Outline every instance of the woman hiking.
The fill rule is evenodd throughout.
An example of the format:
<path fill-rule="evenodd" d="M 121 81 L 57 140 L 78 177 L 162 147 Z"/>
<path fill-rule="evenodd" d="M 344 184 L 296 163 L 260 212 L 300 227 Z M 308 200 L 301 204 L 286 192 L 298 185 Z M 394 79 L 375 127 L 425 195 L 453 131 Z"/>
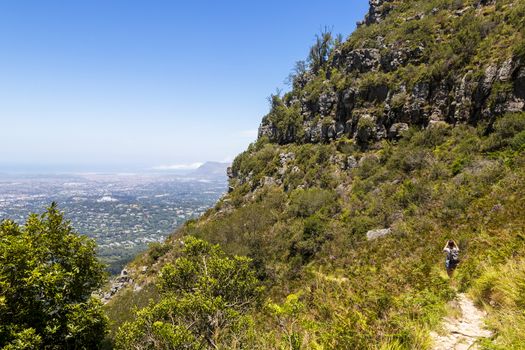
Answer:
<path fill-rule="evenodd" d="M 449 278 L 452 277 L 453 273 L 457 266 L 459 262 L 459 248 L 456 243 L 452 240 L 448 240 L 443 250 L 446 254 L 446 259 L 445 264 L 447 272 Z"/>

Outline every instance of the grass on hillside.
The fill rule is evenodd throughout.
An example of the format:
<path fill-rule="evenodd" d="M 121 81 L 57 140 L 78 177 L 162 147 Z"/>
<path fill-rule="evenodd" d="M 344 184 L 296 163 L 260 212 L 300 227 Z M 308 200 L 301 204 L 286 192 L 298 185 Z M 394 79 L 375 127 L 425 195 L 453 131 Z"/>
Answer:
<path fill-rule="evenodd" d="M 462 261 L 454 277 L 461 291 L 473 290 L 478 301 L 490 305 L 491 325 L 496 332 L 495 348 L 516 348 L 524 340 L 521 325 L 509 328 L 509 323 L 521 320 L 524 242 L 522 205 L 525 194 L 525 114 L 509 114 L 494 125 L 494 132 L 487 135 L 483 126 L 432 127 L 424 130 L 410 129 L 398 143 L 384 141 L 363 152 L 347 139 L 324 145 L 296 145 L 278 146 L 260 141 L 235 161 L 235 170 L 244 174 L 252 173 L 249 181 L 240 185 L 202 219 L 185 225 L 172 240 L 191 234 L 218 244 L 228 253 L 250 256 L 259 277 L 267 287 L 266 308 L 251 312 L 253 331 L 260 335 L 250 338 L 249 348 L 297 348 L 428 349 L 430 345 L 428 331 L 437 327 L 446 311 L 446 303 L 456 294 L 444 272 L 442 248 L 448 238 L 458 241 L 462 252 Z M 366 241 L 366 231 L 386 227 L 393 229 L 391 235 L 372 241 Z M 338 160 L 354 156 L 360 165 L 343 171 Z M 284 171 L 278 172 L 282 153 L 294 153 Z M 283 182 L 282 186 L 260 185 L 270 176 Z M 175 247 L 167 256 L 177 255 Z"/>

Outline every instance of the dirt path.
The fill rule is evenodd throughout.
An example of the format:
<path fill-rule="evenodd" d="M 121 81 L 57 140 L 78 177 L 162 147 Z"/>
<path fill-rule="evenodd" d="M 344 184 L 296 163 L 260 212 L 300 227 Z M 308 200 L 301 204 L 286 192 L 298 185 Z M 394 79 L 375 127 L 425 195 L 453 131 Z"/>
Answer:
<path fill-rule="evenodd" d="M 475 342 L 480 338 L 489 337 L 493 334 L 488 330 L 484 329 L 484 321 L 485 313 L 477 308 L 476 308 L 471 299 L 464 294 L 458 294 L 458 298 L 455 302 L 455 308 L 457 308 L 459 314 L 456 318 L 448 317 L 444 319 L 443 327 L 446 332 L 442 335 L 431 331 L 431 336 L 434 341 L 433 350 L 474 350 L 478 348 Z"/>

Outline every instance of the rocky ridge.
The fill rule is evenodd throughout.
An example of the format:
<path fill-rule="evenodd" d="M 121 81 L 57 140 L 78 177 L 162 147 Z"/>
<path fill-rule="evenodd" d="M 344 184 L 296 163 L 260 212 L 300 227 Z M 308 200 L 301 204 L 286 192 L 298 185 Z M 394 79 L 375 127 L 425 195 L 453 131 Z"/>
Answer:
<path fill-rule="evenodd" d="M 505 113 L 525 110 L 525 62 L 522 56 L 512 54 L 502 59 L 485 62 L 472 62 L 475 66 L 462 65 L 458 68 L 451 66 L 441 74 L 419 77 L 413 81 L 403 80 L 407 71 L 414 69 L 426 69 L 433 63 L 428 56 L 429 44 L 423 40 L 416 42 L 409 40 L 392 42 L 381 35 L 376 35 L 373 41 L 368 40 L 362 43 L 347 42 L 334 48 L 327 63 L 327 67 L 316 73 L 308 71 L 295 78 L 294 90 L 282 99 L 286 108 L 298 111 L 293 120 L 283 124 L 283 117 L 270 114 L 264 118 L 259 128 L 259 138 L 267 137 L 272 142 L 282 144 L 295 143 L 319 143 L 346 137 L 363 144 L 384 138 L 395 139 L 411 125 L 427 127 L 437 123 L 459 124 L 463 123 L 476 124 L 482 121 L 490 123 L 498 116 Z M 404 23 L 411 22 L 416 26 L 427 17 L 442 16 L 460 20 L 469 16 L 476 18 L 488 11 L 494 11 L 494 1 L 477 1 L 456 10 L 436 8 L 397 20 Z M 362 28 L 383 25 L 385 17 L 394 10 L 398 2 L 392 1 L 372 0 Z M 452 39 L 439 32 L 435 36 L 437 40 L 432 50 L 441 49 L 446 50 Z M 488 38 L 496 26 L 493 22 L 482 25 Z M 314 84 L 320 85 L 316 95 L 308 92 Z M 387 77 L 402 77 L 394 85 Z M 472 51 L 482 50 L 480 45 Z"/>
<path fill-rule="evenodd" d="M 103 304 L 107 304 L 117 293 L 127 287 L 131 287 L 135 292 L 141 290 L 142 286 L 136 282 L 134 276 L 141 274 L 146 274 L 148 267 L 146 266 L 142 266 L 139 271 L 130 270 L 127 268 L 123 269 L 119 275 L 112 278 L 106 291 L 99 291 L 98 293 Z"/>

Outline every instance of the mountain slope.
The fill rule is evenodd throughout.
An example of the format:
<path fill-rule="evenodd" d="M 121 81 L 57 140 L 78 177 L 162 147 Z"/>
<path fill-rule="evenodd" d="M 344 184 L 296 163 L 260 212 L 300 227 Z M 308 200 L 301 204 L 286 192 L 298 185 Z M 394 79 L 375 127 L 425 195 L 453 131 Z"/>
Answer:
<path fill-rule="evenodd" d="M 209 178 L 213 179 L 218 178 L 226 178 L 227 174 L 227 169 L 230 163 L 226 163 L 209 161 L 203 164 L 189 174 L 189 176 L 200 178 Z"/>
<path fill-rule="evenodd" d="M 164 343 L 170 334 L 179 341 L 188 336 L 203 347 L 249 348 L 429 349 L 432 345 L 431 330 L 438 328 L 455 293 L 443 268 L 442 246 L 449 237 L 459 242 L 463 258 L 454 278 L 461 292 L 470 290 L 488 310 L 494 337 L 486 342 L 490 348 L 518 348 L 524 341 L 525 320 L 519 314 L 524 283 L 507 283 L 515 277 L 521 282 L 525 252 L 522 207 L 525 191 L 524 36 L 525 1 L 386 1 L 374 0 L 363 24 L 344 42 L 322 32 L 306 63 L 298 63 L 291 91 L 281 96 L 272 96 L 270 113 L 262 119 L 258 140 L 234 160 L 230 173 L 230 192 L 199 220 L 189 222 L 162 245 L 137 258 L 129 267 L 136 285 L 120 292 L 107 306 L 110 316 L 121 321 L 134 319 L 130 310 L 132 305 L 146 306 L 149 296 L 161 303 L 150 306 L 125 328 Z M 264 291 L 262 305 L 234 311 L 237 325 L 220 328 L 211 324 L 189 335 L 182 332 L 170 318 L 174 314 L 158 313 L 170 295 L 154 286 L 165 281 L 168 266 L 193 259 L 184 248 L 188 235 L 218 244 L 227 254 L 247 256 Z M 209 290 L 198 286 L 195 294 Z M 148 322 L 161 328 L 147 328 Z M 210 339 L 206 344 L 194 339 Z"/>

